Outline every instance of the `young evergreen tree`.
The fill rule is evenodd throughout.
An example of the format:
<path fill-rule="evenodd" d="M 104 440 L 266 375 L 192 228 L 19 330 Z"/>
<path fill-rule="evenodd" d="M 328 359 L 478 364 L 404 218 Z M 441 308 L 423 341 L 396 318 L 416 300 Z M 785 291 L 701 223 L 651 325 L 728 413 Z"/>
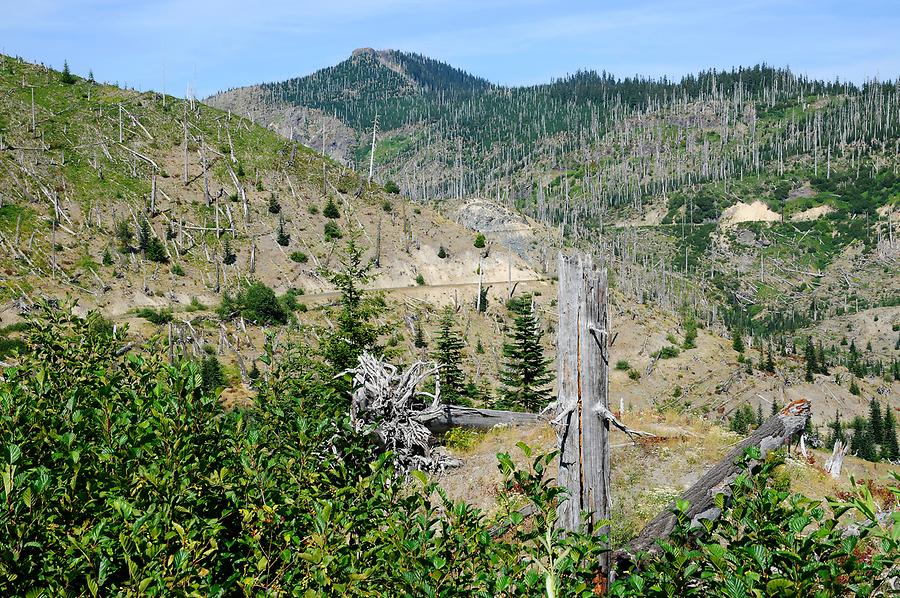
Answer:
<path fill-rule="evenodd" d="M 892 408 L 887 407 L 883 422 L 883 427 L 881 445 L 881 457 L 886 460 L 894 461 L 900 458 L 900 447 L 898 447 L 898 442 L 896 430 L 896 422 Z"/>
<path fill-rule="evenodd" d="M 883 437 L 883 427 L 881 407 L 878 401 L 874 397 L 870 400 L 869 407 L 869 413 L 868 430 L 871 437 L 875 442 L 880 442 Z"/>
<path fill-rule="evenodd" d="M 224 386 L 226 381 L 219 360 L 213 355 L 206 355 L 201 363 L 201 387 L 205 394 L 210 394 L 220 387 Z"/>
<path fill-rule="evenodd" d="M 828 447 L 833 448 L 834 445 L 838 440 L 846 444 L 846 437 L 840 417 L 837 411 L 835 413 L 835 419 L 827 426 L 832 430 L 827 443 Z"/>
<path fill-rule="evenodd" d="M 816 354 L 814 346 L 811 337 L 807 337 L 805 352 L 806 367 L 805 380 L 811 383 L 814 379 L 814 375 L 818 370 Z"/>
<path fill-rule="evenodd" d="M 285 231 L 283 218 L 279 218 L 279 225 L 277 233 L 276 240 L 279 245 L 284 247 L 289 245 L 290 241 L 290 235 Z"/>
<path fill-rule="evenodd" d="M 779 412 L 778 404 L 773 400 L 771 404 L 771 410 L 770 415 L 775 415 Z"/>
<path fill-rule="evenodd" d="M 745 346 L 743 340 L 741 331 L 739 328 L 735 327 L 732 334 L 732 345 L 734 350 L 742 354 L 745 349 Z"/>
<path fill-rule="evenodd" d="M 874 440 L 870 435 L 868 422 L 863 418 L 858 416 L 854 418 L 852 425 L 853 433 L 850 444 L 850 450 L 860 458 L 871 461 L 875 460 L 877 457 Z"/>
<path fill-rule="evenodd" d="M 817 360 L 818 372 L 819 374 L 828 375 L 829 372 L 824 349 L 821 339 L 818 342 L 818 349 Z"/>
<path fill-rule="evenodd" d="M 766 372 L 773 373 L 775 372 L 775 366 L 772 354 L 772 348 L 771 341 L 769 341 L 767 349 L 767 357 L 764 363 L 763 368 Z"/>
<path fill-rule="evenodd" d="M 334 198 L 329 197 L 328 201 L 322 212 L 325 217 L 331 219 L 336 219 L 340 217 L 340 213 L 338 208 L 333 199 Z"/>
<path fill-rule="evenodd" d="M 152 237 L 151 228 L 148 220 L 145 218 L 140 221 L 137 238 L 138 248 L 141 251 L 145 251 Z"/>
<path fill-rule="evenodd" d="M 60 76 L 60 80 L 63 84 L 70 85 L 74 84 L 76 81 L 75 77 L 70 71 L 67 61 L 64 61 L 63 69 Z"/>
<path fill-rule="evenodd" d="M 501 403 L 504 407 L 518 409 L 531 412 L 537 412 L 544 408 L 550 399 L 550 385 L 553 379 L 553 375 L 549 368 L 550 360 L 545 357 L 541 341 L 543 333 L 530 295 L 524 295 L 510 301 L 510 306 L 514 319 L 507 341 L 503 346 L 504 365 L 500 374 L 501 388 Z"/>
<path fill-rule="evenodd" d="M 458 402 L 465 392 L 465 376 L 460 366 L 463 355 L 463 342 L 455 327 L 455 314 L 452 306 L 447 306 L 442 315 L 439 333 L 435 343 L 435 349 L 433 356 L 440 366 L 439 376 L 441 385 L 441 395 L 443 400 L 448 403 Z"/>
<path fill-rule="evenodd" d="M 365 350 L 379 355 L 382 350 L 377 343 L 384 331 L 383 327 L 376 325 L 373 320 L 384 311 L 383 302 L 375 301 L 365 295 L 363 287 L 374 278 L 371 273 L 372 263 L 364 260 L 364 248 L 356 242 L 356 235 L 351 235 L 347 242 L 339 270 L 324 269 L 319 272 L 341 293 L 340 310 L 337 316 L 334 329 L 324 334 L 321 345 L 322 355 L 332 375 L 336 375 L 356 366 L 359 355 Z M 348 383 L 338 378 L 335 385 L 341 390 L 349 390 Z"/>
<path fill-rule="evenodd" d="M 236 255 L 233 250 L 229 239 L 226 237 L 223 244 L 223 256 L 222 260 L 223 264 L 228 265 L 233 265 L 236 261 Z"/>
<path fill-rule="evenodd" d="M 421 349 L 427 347 L 427 344 L 425 340 L 422 325 L 422 316 L 420 315 L 416 322 L 414 344 L 415 347 Z"/>
<path fill-rule="evenodd" d="M 760 402 L 757 407 L 756 418 L 756 423 L 757 427 L 761 426 L 763 423 L 763 416 L 762 405 Z"/>
<path fill-rule="evenodd" d="M 270 196 L 268 203 L 268 211 L 273 214 L 277 214 L 281 212 L 281 207 L 273 192 Z"/>

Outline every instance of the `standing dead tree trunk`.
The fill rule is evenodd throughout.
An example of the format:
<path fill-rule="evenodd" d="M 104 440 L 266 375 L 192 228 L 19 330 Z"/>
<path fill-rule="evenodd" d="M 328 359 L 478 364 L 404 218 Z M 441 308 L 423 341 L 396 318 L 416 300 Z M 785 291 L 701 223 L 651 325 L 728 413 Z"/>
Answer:
<path fill-rule="evenodd" d="M 739 460 L 747 448 L 754 447 L 759 448 L 762 460 L 771 451 L 779 448 L 804 429 L 810 414 L 810 403 L 803 398 L 789 404 L 779 413 L 773 416 L 744 440 L 737 445 L 695 484 L 684 492 L 679 498 L 690 503 L 686 514 L 694 526 L 701 526 L 701 519 L 716 520 L 722 513 L 715 503 L 716 494 L 723 493 L 727 498 L 730 494 L 730 486 L 739 475 L 745 471 Z M 657 541 L 668 537 L 674 529 L 676 522 L 673 503 L 651 520 L 644 529 L 621 550 L 616 553 L 616 561 L 624 564 L 633 560 L 638 552 L 656 552 L 660 550 Z M 755 471 L 761 463 L 752 463 L 750 470 Z"/>
<path fill-rule="evenodd" d="M 608 353 L 609 323 L 607 304 L 607 278 L 605 270 L 596 270 L 590 257 L 569 257 L 560 255 L 558 270 L 559 277 L 558 375 L 558 396 L 554 422 L 557 426 L 560 447 L 558 484 L 568 489 L 570 497 L 558 507 L 558 525 L 564 529 L 575 531 L 585 527 L 587 532 L 594 534 L 608 533 L 608 527 L 601 523 L 609 518 L 610 505 L 609 420 L 602 415 L 608 412 Z M 609 573 L 608 556 L 603 556 L 602 571 Z M 582 511 L 588 514 L 588 520 L 582 521 Z"/>

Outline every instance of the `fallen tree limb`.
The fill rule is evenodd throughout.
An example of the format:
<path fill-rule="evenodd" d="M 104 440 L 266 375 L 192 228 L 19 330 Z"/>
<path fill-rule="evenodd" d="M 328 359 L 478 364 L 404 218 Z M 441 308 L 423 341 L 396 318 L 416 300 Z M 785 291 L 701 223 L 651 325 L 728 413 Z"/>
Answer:
<path fill-rule="evenodd" d="M 700 525 L 701 519 L 716 520 L 722 513 L 714 504 L 715 496 L 720 493 L 730 496 L 730 485 L 744 470 L 741 465 L 736 464 L 747 448 L 754 447 L 759 448 L 763 460 L 769 452 L 789 442 L 790 438 L 804 429 L 810 413 L 810 403 L 803 398 L 789 404 L 779 413 L 771 417 L 747 438 L 738 444 L 720 461 L 707 472 L 698 482 L 681 494 L 679 499 L 690 503 L 686 514 L 694 525 Z M 667 538 L 674 529 L 676 521 L 673 503 L 649 522 L 643 530 L 622 549 L 615 553 L 614 558 L 621 568 L 628 563 L 634 561 L 636 555 L 641 552 L 655 553 L 661 550 L 657 542 Z M 750 467 L 754 472 L 759 464 Z"/>

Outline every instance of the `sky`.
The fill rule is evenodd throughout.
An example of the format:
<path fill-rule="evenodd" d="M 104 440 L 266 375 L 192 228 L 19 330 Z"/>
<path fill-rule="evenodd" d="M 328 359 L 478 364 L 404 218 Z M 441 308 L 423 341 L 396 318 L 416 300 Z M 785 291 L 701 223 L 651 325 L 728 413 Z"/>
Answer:
<path fill-rule="evenodd" d="M 184 96 L 189 87 L 198 98 L 233 87 L 300 76 L 342 61 L 357 47 L 389 48 L 422 53 L 503 85 L 542 83 L 581 69 L 605 70 L 619 76 L 643 75 L 676 77 L 714 67 L 719 69 L 764 62 L 818 78 L 863 81 L 870 78 L 896 79 L 900 74 L 900 0 L 451 0 L 253 0 L 0 0 L 0 52 L 59 68 L 65 59 L 74 73 L 86 76 L 91 70 L 97 80 Z"/>

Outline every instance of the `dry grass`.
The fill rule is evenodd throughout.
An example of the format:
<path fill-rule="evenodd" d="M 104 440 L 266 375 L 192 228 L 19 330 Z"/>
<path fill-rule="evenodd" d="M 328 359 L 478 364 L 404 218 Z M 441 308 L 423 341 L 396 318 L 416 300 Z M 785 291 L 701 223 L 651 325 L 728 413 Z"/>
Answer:
<path fill-rule="evenodd" d="M 632 537 L 654 516 L 726 454 L 742 438 L 718 424 L 692 415 L 645 411 L 625 413 L 625 422 L 631 427 L 655 433 L 658 437 L 642 439 L 635 445 L 616 430 L 612 436 L 612 539 L 614 547 L 620 545 Z M 497 466 L 496 453 L 507 451 L 517 463 L 525 465 L 525 457 L 515 445 L 522 441 L 538 451 L 556 450 L 555 432 L 547 425 L 531 427 L 504 428 L 485 433 L 476 444 L 465 451 L 452 451 L 464 460 L 463 466 L 440 477 L 438 481 L 453 499 L 466 501 L 492 513 L 498 508 L 497 497 L 503 481 Z M 810 451 L 816 463 L 810 464 L 789 456 L 783 471 L 789 476 L 792 490 L 815 499 L 822 499 L 849 490 L 851 474 L 857 479 L 873 479 L 877 485 L 886 485 L 891 470 L 898 471 L 896 466 L 868 463 L 850 456 L 840 479 L 834 480 L 820 469 L 828 455 L 820 451 Z"/>

